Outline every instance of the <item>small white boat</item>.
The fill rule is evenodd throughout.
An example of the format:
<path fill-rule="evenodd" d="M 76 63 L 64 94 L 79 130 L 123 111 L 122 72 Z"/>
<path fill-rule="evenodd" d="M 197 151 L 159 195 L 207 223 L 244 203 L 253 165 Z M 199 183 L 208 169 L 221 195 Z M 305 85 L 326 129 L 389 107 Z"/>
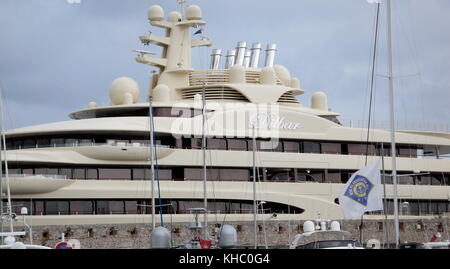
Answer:
<path fill-rule="evenodd" d="M 351 234 L 347 231 L 343 231 L 340 229 L 340 225 L 338 221 L 333 221 L 317 219 L 315 225 L 313 221 L 306 221 L 303 226 L 304 232 L 295 236 L 294 239 L 290 245 L 290 249 L 364 249 L 361 243 L 353 239 L 349 239 Z M 332 238 L 334 239 L 327 239 Z"/>

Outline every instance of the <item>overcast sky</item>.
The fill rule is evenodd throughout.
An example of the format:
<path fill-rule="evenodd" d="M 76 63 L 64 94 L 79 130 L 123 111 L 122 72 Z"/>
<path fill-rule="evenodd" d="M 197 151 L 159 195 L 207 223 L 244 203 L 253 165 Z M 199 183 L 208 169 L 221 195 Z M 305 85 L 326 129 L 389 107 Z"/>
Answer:
<path fill-rule="evenodd" d="M 163 7 L 166 15 L 171 11 L 180 9 L 176 0 L 80 0 L 79 4 L 74 0 L 0 0 L 0 81 L 6 97 L 7 129 L 55 121 L 67 120 L 70 112 L 87 106 L 88 102 L 95 101 L 101 106 L 109 104 L 108 88 L 112 80 L 120 76 L 129 76 L 137 80 L 141 88 L 141 93 L 146 93 L 149 81 L 150 67 L 135 62 L 133 49 L 142 49 L 159 52 L 157 47 L 144 47 L 137 37 L 151 30 L 155 33 L 163 33 L 147 23 L 147 8 L 157 3 Z M 293 76 L 298 77 L 306 93 L 300 97 L 301 104 L 310 106 L 310 96 L 317 91 L 324 91 L 328 96 L 329 108 L 342 114 L 341 118 L 354 119 L 367 119 L 369 70 L 374 29 L 375 6 L 364 0 L 283 0 L 276 1 L 254 0 L 237 1 L 201 0 L 188 0 L 187 4 L 197 4 L 202 8 L 204 20 L 208 23 L 205 27 L 205 35 L 212 39 L 214 46 L 194 49 L 193 57 L 196 68 L 208 68 L 211 48 L 219 48 L 225 50 L 235 48 L 237 41 L 257 42 L 277 44 L 278 50 L 275 62 L 286 66 Z M 394 58 L 396 119 L 403 122 L 450 124 L 450 0 L 394 0 L 393 11 Z M 375 119 L 384 121 L 388 120 L 386 70 L 386 41 L 385 8 L 383 4 L 381 18 L 377 85 L 375 93 Z"/>

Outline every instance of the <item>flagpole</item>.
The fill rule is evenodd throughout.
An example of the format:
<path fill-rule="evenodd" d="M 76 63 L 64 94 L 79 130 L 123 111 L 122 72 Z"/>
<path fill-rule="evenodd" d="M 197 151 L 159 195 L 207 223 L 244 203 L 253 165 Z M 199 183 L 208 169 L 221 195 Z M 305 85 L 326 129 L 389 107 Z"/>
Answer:
<path fill-rule="evenodd" d="M 388 229 L 387 212 L 387 208 L 386 189 L 386 184 L 384 160 L 384 144 L 382 141 L 381 146 L 381 155 L 382 163 L 383 183 L 383 195 L 384 199 L 383 203 L 384 217 L 384 240 L 383 244 L 384 248 L 386 248 L 386 244 L 388 241 Z"/>
<path fill-rule="evenodd" d="M 387 31 L 388 51 L 388 64 L 389 72 L 388 76 L 389 80 L 389 88 L 390 118 L 391 140 L 391 148 L 392 168 L 393 188 L 394 210 L 395 237 L 396 248 L 400 247 L 399 246 L 399 223 L 398 208 L 397 185 L 396 157 L 395 137 L 394 104 L 394 95 L 393 90 L 394 86 L 393 81 L 392 42 L 392 34 L 391 11 L 391 0 L 387 0 L 387 21 L 388 27 Z"/>

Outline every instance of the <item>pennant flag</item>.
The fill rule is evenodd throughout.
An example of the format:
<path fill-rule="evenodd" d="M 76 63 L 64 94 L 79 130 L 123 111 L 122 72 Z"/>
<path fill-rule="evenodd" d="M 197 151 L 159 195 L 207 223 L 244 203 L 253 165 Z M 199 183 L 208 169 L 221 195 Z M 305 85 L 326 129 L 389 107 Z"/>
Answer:
<path fill-rule="evenodd" d="M 194 33 L 194 35 L 201 34 L 205 33 L 204 32 L 204 30 L 205 29 L 201 28 L 199 30 Z"/>
<path fill-rule="evenodd" d="M 365 212 L 383 210 L 380 168 L 380 160 L 375 162 L 354 173 L 350 178 L 344 187 L 339 198 L 339 202 L 345 219 L 351 219 L 362 216 Z"/>

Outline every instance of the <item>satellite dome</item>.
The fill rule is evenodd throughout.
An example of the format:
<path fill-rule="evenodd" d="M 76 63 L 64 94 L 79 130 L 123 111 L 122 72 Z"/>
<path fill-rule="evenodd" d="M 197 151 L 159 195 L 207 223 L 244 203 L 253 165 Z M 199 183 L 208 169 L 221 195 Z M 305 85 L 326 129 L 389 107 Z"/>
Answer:
<path fill-rule="evenodd" d="M 187 6 L 186 13 L 186 18 L 189 20 L 201 20 L 202 18 L 202 12 L 200 7 L 196 5 L 192 5 L 188 7 Z"/>
<path fill-rule="evenodd" d="M 11 245 L 11 249 L 26 249 L 26 247 L 24 243 L 20 242 L 16 242 L 12 244 Z"/>
<path fill-rule="evenodd" d="M 11 245 L 16 242 L 15 238 L 12 236 L 8 236 L 4 238 L 4 243 L 7 245 Z"/>
<path fill-rule="evenodd" d="M 331 226 L 331 230 L 334 231 L 340 231 L 340 223 L 337 221 L 332 221 L 330 225 Z"/>
<path fill-rule="evenodd" d="M 311 98 L 311 108 L 314 109 L 323 110 L 328 111 L 328 106 L 326 93 L 320 91 L 315 93 L 314 93 Z"/>
<path fill-rule="evenodd" d="M 237 244 L 237 234 L 236 230 L 233 226 L 226 224 L 220 228 L 218 238 L 219 247 L 222 248 L 232 248 L 236 246 Z"/>
<path fill-rule="evenodd" d="M 170 101 L 170 90 L 168 86 L 164 84 L 158 84 L 153 90 L 151 94 L 152 94 L 152 99 L 153 101 L 162 102 L 166 102 Z"/>
<path fill-rule="evenodd" d="M 245 83 L 246 79 L 245 78 L 245 68 L 239 65 L 233 65 L 229 70 L 229 77 L 230 83 Z"/>
<path fill-rule="evenodd" d="M 150 236 L 150 244 L 152 249 L 167 249 L 171 247 L 171 237 L 170 233 L 167 228 L 163 227 L 156 227 L 152 232 Z"/>
<path fill-rule="evenodd" d="M 92 101 L 88 103 L 88 108 L 96 108 L 97 107 L 97 103 Z"/>
<path fill-rule="evenodd" d="M 261 84 L 274 85 L 276 84 L 276 75 L 273 67 L 266 67 L 261 70 L 260 81 Z"/>
<path fill-rule="evenodd" d="M 282 65 L 278 64 L 277 64 L 273 66 L 274 72 L 275 70 L 276 75 L 285 86 L 290 86 L 291 82 L 291 75 L 288 69 Z"/>
<path fill-rule="evenodd" d="M 290 86 L 291 87 L 295 89 L 300 89 L 300 81 L 297 77 L 293 77 L 292 79 L 291 77 Z"/>
<path fill-rule="evenodd" d="M 111 85 L 109 89 L 110 100 L 112 105 L 120 105 L 125 104 L 136 103 L 140 96 L 140 91 L 139 86 L 136 81 L 128 77 L 121 77 L 114 80 Z"/>
<path fill-rule="evenodd" d="M 164 12 L 161 6 L 157 5 L 152 5 L 148 10 L 148 19 L 151 21 L 160 21 L 164 19 Z"/>
<path fill-rule="evenodd" d="M 168 21 L 171 22 L 176 22 L 180 21 L 182 17 L 181 13 L 180 13 L 176 11 L 172 11 L 174 12 L 170 12 L 168 17 Z"/>
<path fill-rule="evenodd" d="M 311 221 L 305 221 L 303 225 L 303 228 L 304 232 L 311 232 L 315 231 L 315 226 L 313 222 Z"/>

